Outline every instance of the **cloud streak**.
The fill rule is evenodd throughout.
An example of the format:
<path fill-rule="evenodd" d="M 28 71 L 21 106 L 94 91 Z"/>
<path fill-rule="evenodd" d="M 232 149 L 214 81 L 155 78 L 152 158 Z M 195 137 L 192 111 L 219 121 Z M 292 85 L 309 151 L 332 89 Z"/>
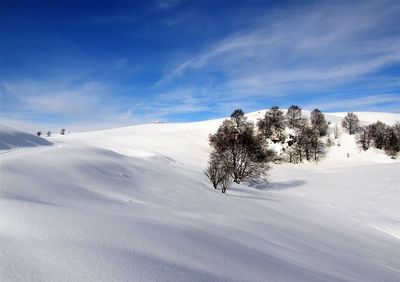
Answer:
<path fill-rule="evenodd" d="M 276 95 L 288 95 L 295 88 L 301 88 L 308 89 L 308 84 L 313 83 L 313 89 L 340 84 L 375 72 L 383 68 L 400 62 L 400 38 L 398 33 L 389 32 L 393 27 L 400 10 L 400 4 L 395 2 L 370 3 L 366 2 L 358 2 L 358 4 L 347 5 L 317 5 L 303 9 L 293 8 L 289 10 L 270 12 L 266 13 L 264 21 L 249 31 L 241 32 L 230 36 L 213 45 L 203 52 L 183 62 L 157 82 L 158 87 L 165 85 L 172 84 L 195 74 L 204 72 L 219 73 L 226 79 L 225 88 L 239 96 L 258 95 L 272 92 Z"/>

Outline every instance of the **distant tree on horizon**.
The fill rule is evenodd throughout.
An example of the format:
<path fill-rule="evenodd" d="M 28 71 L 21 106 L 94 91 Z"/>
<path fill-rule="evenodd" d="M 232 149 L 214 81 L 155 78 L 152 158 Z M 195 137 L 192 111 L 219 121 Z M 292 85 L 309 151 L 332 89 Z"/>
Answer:
<path fill-rule="evenodd" d="M 333 129 L 333 134 L 335 139 L 338 139 L 339 135 L 340 135 L 339 128 L 337 124 L 336 123 Z"/>
<path fill-rule="evenodd" d="M 285 129 L 286 125 L 284 113 L 278 106 L 274 106 L 265 113 L 264 117 L 257 122 L 258 129 L 265 138 L 273 138 L 277 139 L 281 142 L 285 140 Z"/>
<path fill-rule="evenodd" d="M 231 117 L 232 120 L 235 121 L 237 127 L 238 127 L 244 122 L 246 122 L 247 118 L 244 116 L 245 114 L 243 110 L 241 109 L 237 109 L 233 111 L 230 117 Z"/>
<path fill-rule="evenodd" d="M 60 133 L 61 135 L 65 135 L 65 131 L 67 131 L 65 129 L 61 129 Z"/>
<path fill-rule="evenodd" d="M 40 137 L 42 133 L 43 132 L 39 131 L 35 134 Z"/>
<path fill-rule="evenodd" d="M 295 105 L 293 105 L 289 107 L 285 116 L 286 116 L 286 120 L 288 127 L 292 129 L 300 126 L 302 118 L 302 110 L 299 106 Z"/>
<path fill-rule="evenodd" d="M 318 131 L 319 136 L 321 136 L 322 137 L 327 135 L 329 126 L 328 127 L 328 122 L 326 121 L 325 116 L 319 109 L 315 109 L 311 112 L 310 119 L 311 127 Z"/>
<path fill-rule="evenodd" d="M 354 113 L 352 112 L 350 112 L 343 118 L 342 123 L 342 127 L 346 129 L 347 129 L 348 133 L 351 135 L 355 134 L 359 129 L 360 128 L 360 124 L 358 116 Z"/>

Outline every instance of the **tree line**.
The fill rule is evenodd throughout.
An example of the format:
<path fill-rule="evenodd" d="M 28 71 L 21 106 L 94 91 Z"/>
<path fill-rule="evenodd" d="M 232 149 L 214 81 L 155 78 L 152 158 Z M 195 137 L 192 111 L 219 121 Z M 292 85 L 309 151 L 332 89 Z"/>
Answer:
<path fill-rule="evenodd" d="M 400 151 L 400 123 L 398 122 L 391 126 L 384 123 L 380 121 L 367 125 L 361 126 L 357 114 L 349 112 L 344 118 L 342 122 L 342 127 L 345 128 L 350 135 L 356 135 L 356 141 L 365 152 L 372 146 L 378 149 L 384 150 L 387 154 L 393 158 L 395 158 Z"/>

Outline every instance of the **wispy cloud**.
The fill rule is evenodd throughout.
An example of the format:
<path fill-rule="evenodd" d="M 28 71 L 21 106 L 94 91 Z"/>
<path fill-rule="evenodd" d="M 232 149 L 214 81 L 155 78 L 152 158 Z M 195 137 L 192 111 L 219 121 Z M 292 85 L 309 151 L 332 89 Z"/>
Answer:
<path fill-rule="evenodd" d="M 400 98 L 398 95 L 388 94 L 382 94 L 380 95 L 373 95 L 355 98 L 349 98 L 351 99 L 344 98 L 339 101 L 315 101 L 311 104 L 303 105 L 307 109 L 312 109 L 317 108 L 328 111 L 333 110 L 345 110 L 354 111 L 362 109 L 363 110 L 379 110 L 384 105 L 388 105 L 393 109 L 397 109 L 396 112 L 400 112 Z"/>
<path fill-rule="evenodd" d="M 168 85 L 199 73 L 219 73 L 225 77 L 224 85 L 232 94 L 242 96 L 265 94 L 272 95 L 288 95 L 295 89 L 303 88 L 307 90 L 311 82 L 314 89 L 326 87 L 356 79 L 364 75 L 372 73 L 384 67 L 400 62 L 400 38 L 399 33 L 393 33 L 393 26 L 400 11 L 400 4 L 396 2 L 357 2 L 356 4 L 336 5 L 338 4 L 310 6 L 305 9 L 294 8 L 290 10 L 266 12 L 266 19 L 252 29 L 232 35 L 211 46 L 205 51 L 188 59 L 177 66 L 156 83 L 158 87 Z"/>
<path fill-rule="evenodd" d="M 182 2 L 184 1 L 182 0 L 158 0 L 157 2 L 156 0 L 156 5 L 159 9 L 163 10 L 167 10 L 171 9 L 175 7 Z"/>
<path fill-rule="evenodd" d="M 127 124 L 131 124 L 138 121 L 132 116 L 131 112 L 114 101 L 110 101 L 109 89 L 101 83 L 93 81 L 79 84 L 70 84 L 65 81 L 34 81 L 30 80 L 11 83 L 2 83 L 2 96 L 8 100 L 8 104 L 14 104 L 11 110 L 3 109 L 1 113 L 3 119 L 16 120 L 16 122 L 24 120 L 26 124 L 42 124 L 63 123 L 75 129 L 90 128 L 99 128 L 112 125 L 115 126 Z"/>

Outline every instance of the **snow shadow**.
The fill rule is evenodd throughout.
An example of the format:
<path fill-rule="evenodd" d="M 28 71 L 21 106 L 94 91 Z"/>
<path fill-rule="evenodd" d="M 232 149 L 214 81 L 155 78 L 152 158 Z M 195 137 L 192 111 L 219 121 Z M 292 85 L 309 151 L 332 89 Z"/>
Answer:
<path fill-rule="evenodd" d="M 6 131 L 0 130 L 0 150 L 6 150 L 14 148 L 23 147 L 33 147 L 45 145 L 52 145 L 52 143 L 43 138 L 39 137 L 35 135 L 18 131 Z"/>
<path fill-rule="evenodd" d="M 6 200 L 17 201 L 21 201 L 30 204 L 36 204 L 50 206 L 56 206 L 58 205 L 49 202 L 36 199 L 32 197 L 14 194 L 5 192 L 6 193 L 0 193 L 0 198 Z"/>
<path fill-rule="evenodd" d="M 289 181 L 284 181 L 272 182 L 260 183 L 251 185 L 251 187 L 253 187 L 260 190 L 282 190 L 294 188 L 304 185 L 306 182 L 303 180 L 291 180 Z"/>

